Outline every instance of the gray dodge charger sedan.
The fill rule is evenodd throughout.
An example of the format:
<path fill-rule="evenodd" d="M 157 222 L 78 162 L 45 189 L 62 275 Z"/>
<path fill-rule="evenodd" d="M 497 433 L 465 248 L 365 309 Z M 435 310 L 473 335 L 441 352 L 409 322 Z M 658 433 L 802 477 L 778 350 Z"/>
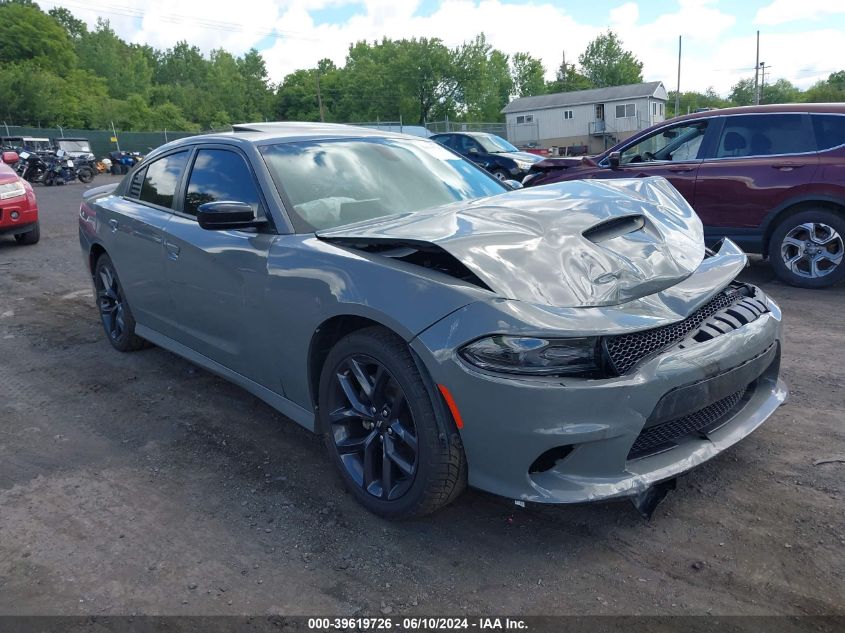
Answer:
<path fill-rule="evenodd" d="M 233 132 L 181 139 L 155 150 L 117 185 L 93 189 L 84 196 L 79 215 L 80 238 L 108 341 L 121 352 L 156 344 L 240 385 L 304 427 L 325 436 L 329 454 L 349 489 L 369 510 L 391 518 L 421 515 L 451 502 L 467 484 L 523 503 L 570 503 L 627 497 L 648 514 L 677 476 L 725 450 L 761 425 L 787 397 L 779 377 L 781 310 L 756 287 L 735 280 L 747 260 L 729 240 L 712 251 L 704 248 L 701 223 L 685 200 L 663 178 L 572 182 L 516 190 L 432 141 L 374 130 L 335 125 L 286 123 L 236 126 Z"/>

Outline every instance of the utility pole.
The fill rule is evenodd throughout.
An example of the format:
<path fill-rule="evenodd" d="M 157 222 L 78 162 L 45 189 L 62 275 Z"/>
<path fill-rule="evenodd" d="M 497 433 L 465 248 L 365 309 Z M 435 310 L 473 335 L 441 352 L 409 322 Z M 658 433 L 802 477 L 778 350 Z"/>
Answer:
<path fill-rule="evenodd" d="M 562 66 L 563 70 L 562 83 L 563 92 L 568 92 L 568 71 L 565 54 L 565 50 L 563 50 L 562 55 Z"/>
<path fill-rule="evenodd" d="M 764 91 L 765 81 L 766 67 L 765 62 L 760 62 L 760 88 L 759 93 L 758 104 L 762 104 L 764 101 Z"/>
<path fill-rule="evenodd" d="M 680 88 L 681 66 L 682 37 L 679 35 L 678 60 L 678 64 L 677 85 L 675 101 L 674 114 L 676 117 L 679 116 L 680 100 Z"/>
<path fill-rule="evenodd" d="M 760 100 L 759 95 L 759 81 L 758 79 L 760 62 L 759 58 L 760 38 L 760 33 L 758 29 L 757 34 L 757 44 L 756 51 L 755 72 L 754 95 L 754 105 L 759 105 Z"/>
<path fill-rule="evenodd" d="M 324 113 L 322 101 L 321 97 L 320 82 L 320 72 L 318 67 L 316 74 L 316 84 L 318 104 L 320 117 L 320 121 L 324 123 Z"/>

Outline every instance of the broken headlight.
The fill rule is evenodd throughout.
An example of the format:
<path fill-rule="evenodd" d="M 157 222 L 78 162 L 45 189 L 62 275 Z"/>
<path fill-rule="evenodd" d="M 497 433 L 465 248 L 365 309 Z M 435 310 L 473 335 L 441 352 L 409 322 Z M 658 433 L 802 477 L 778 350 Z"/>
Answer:
<path fill-rule="evenodd" d="M 460 352 L 461 356 L 472 365 L 487 370 L 507 373 L 540 376 L 569 375 L 590 375 L 598 373 L 600 360 L 598 338 L 548 339 L 501 335 L 495 335 L 478 340 L 463 347 Z"/>

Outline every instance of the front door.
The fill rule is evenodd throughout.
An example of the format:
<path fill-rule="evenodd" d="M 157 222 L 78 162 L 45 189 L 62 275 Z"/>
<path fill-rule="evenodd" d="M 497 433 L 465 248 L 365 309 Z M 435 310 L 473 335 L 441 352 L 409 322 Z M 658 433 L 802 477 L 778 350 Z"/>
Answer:
<path fill-rule="evenodd" d="M 692 206 L 696 204 L 696 181 L 705 142 L 709 137 L 710 120 L 702 119 L 663 128 L 622 149 L 619 168 L 603 172 L 601 177 L 636 177 L 659 176 L 667 178 Z"/>
<path fill-rule="evenodd" d="M 237 201 L 251 205 L 259 217 L 265 217 L 265 209 L 256 182 L 245 158 L 233 148 L 210 146 L 197 150 L 184 190 L 185 195 L 167 227 L 164 246 L 166 254 L 167 277 L 178 328 L 177 340 L 203 355 L 247 377 L 257 379 L 256 363 L 249 362 L 263 338 L 261 334 L 264 292 L 267 279 L 267 254 L 275 236 L 274 232 L 251 229 L 235 230 L 205 230 L 196 221 L 197 208 L 203 203 L 217 201 Z"/>

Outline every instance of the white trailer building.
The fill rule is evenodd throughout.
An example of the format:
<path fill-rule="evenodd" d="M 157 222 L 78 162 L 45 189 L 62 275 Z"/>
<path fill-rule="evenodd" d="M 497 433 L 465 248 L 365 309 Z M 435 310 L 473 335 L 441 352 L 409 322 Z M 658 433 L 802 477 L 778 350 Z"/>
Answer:
<path fill-rule="evenodd" d="M 507 105 L 502 111 L 506 116 L 508 141 L 518 146 L 533 145 L 546 148 L 557 147 L 561 153 L 597 153 L 640 130 L 665 120 L 665 104 L 669 96 L 661 81 L 518 98 Z"/>

